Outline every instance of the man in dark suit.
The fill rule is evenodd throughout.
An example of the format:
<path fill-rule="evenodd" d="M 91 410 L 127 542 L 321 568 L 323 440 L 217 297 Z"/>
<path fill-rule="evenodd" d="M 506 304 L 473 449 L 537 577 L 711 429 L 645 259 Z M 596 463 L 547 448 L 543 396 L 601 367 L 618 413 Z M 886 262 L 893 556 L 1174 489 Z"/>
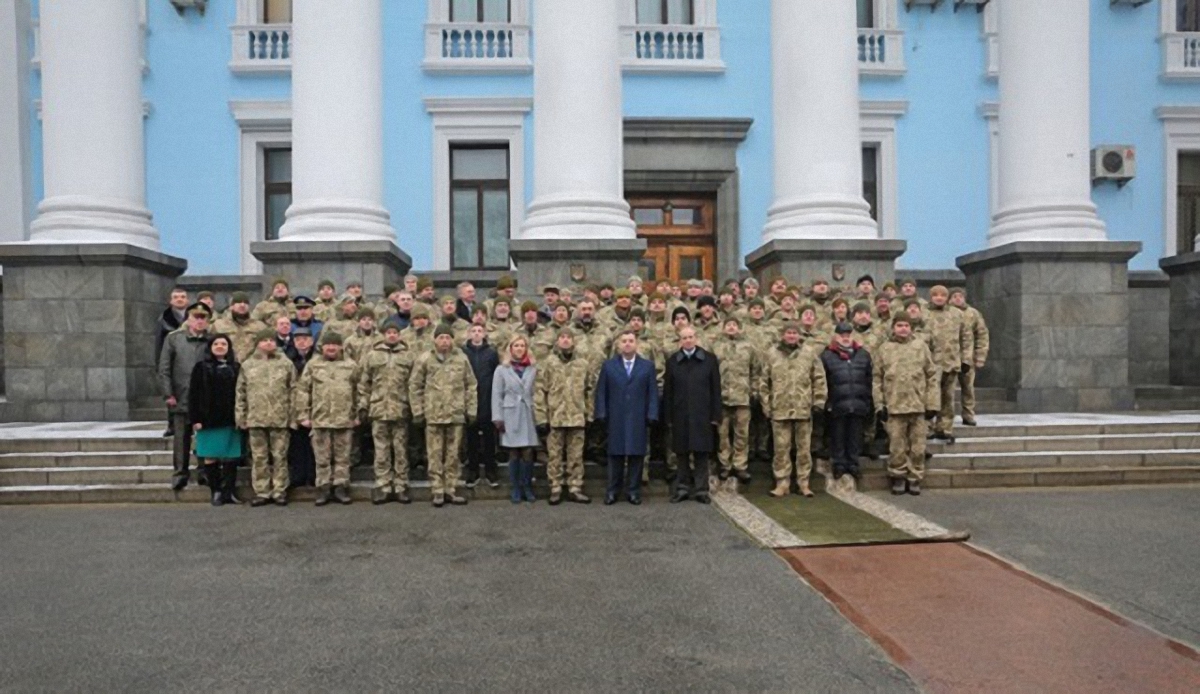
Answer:
<path fill-rule="evenodd" d="M 656 422 L 659 416 L 659 397 L 654 363 L 637 355 L 637 335 L 632 330 L 624 330 L 616 337 L 618 354 L 602 365 L 596 387 L 594 417 L 597 422 L 607 422 L 608 482 L 605 505 L 615 504 L 628 479 L 627 497 L 631 504 L 641 504 L 640 488 L 643 461 L 647 451 L 649 426 Z"/>
<path fill-rule="evenodd" d="M 472 321 L 472 315 L 476 306 L 476 288 L 469 282 L 463 281 L 457 287 L 457 295 L 455 311 L 456 315 L 468 323 Z"/>
<path fill-rule="evenodd" d="M 667 359 L 664 387 L 664 404 L 670 427 L 672 448 L 679 457 L 679 464 L 675 490 L 670 502 L 676 503 L 692 498 L 701 503 L 710 503 L 709 486 L 709 460 L 716 447 L 715 433 L 722 416 L 722 406 L 719 361 L 715 355 L 697 346 L 695 328 L 686 325 L 679 331 L 680 349 Z"/>

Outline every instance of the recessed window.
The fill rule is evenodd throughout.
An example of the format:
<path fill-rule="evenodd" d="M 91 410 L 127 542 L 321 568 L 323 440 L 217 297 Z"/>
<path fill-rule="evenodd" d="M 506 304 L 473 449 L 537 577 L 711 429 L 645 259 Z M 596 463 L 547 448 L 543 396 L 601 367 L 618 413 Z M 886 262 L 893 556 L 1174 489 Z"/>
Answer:
<path fill-rule="evenodd" d="M 636 11 L 636 20 L 638 24 L 678 24 L 687 25 L 694 24 L 694 13 L 693 0 L 637 0 Z"/>
<path fill-rule="evenodd" d="M 879 150 L 875 145 L 862 147 L 863 191 L 863 196 L 870 207 L 870 216 L 878 222 L 879 180 Z"/>
<path fill-rule="evenodd" d="M 1200 32 L 1200 0 L 1176 0 L 1177 4 L 1176 9 L 1176 30 L 1180 32 Z"/>
<path fill-rule="evenodd" d="M 265 219 L 264 240 L 278 240 L 280 227 L 284 224 L 286 211 L 292 202 L 291 161 L 291 148 L 273 148 L 264 150 L 264 185 Z"/>
<path fill-rule="evenodd" d="M 874 13 L 875 0 L 857 0 L 857 27 L 866 29 L 875 28 Z"/>
<path fill-rule="evenodd" d="M 1179 152 L 1178 159 L 1177 209 L 1177 233 L 1176 252 L 1181 253 L 1193 252 L 1196 237 L 1200 235 L 1200 152 Z"/>
<path fill-rule="evenodd" d="M 450 7 L 450 22 L 478 22 L 507 23 L 511 21 L 511 11 L 510 0 L 451 0 Z"/>
<path fill-rule="evenodd" d="M 663 209 L 659 208 L 634 208 L 633 213 L 635 224 L 639 226 L 660 226 L 665 224 L 665 213 Z"/>
<path fill-rule="evenodd" d="M 509 187 L 509 152 L 507 146 L 460 146 L 451 149 L 451 268 L 456 269 L 506 269 L 509 265 L 508 249 L 510 212 Z"/>
<path fill-rule="evenodd" d="M 277 24 L 275 23 L 290 24 L 292 21 L 292 0 L 262 0 L 262 14 L 263 22 L 267 24 Z"/>

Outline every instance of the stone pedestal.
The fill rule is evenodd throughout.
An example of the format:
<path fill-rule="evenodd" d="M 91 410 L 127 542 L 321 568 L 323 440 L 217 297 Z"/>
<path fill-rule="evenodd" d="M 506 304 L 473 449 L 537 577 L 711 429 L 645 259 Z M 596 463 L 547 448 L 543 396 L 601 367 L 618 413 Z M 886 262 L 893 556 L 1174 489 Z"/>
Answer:
<path fill-rule="evenodd" d="M 1169 362 L 1170 384 L 1181 386 L 1200 386 L 1200 252 L 1191 252 L 1162 259 L 1159 264 L 1169 277 Z"/>
<path fill-rule="evenodd" d="M 282 277 L 288 280 L 294 294 L 315 293 L 321 279 L 331 279 L 339 289 L 351 281 L 361 281 L 366 296 L 381 296 L 385 286 L 402 284 L 402 279 L 411 267 L 411 258 L 389 240 L 371 241 L 277 241 L 251 243 L 251 252 L 263 265 L 264 295 L 270 292 L 270 284 L 275 277 Z"/>
<path fill-rule="evenodd" d="M 156 324 L 176 278 L 186 269 L 187 261 L 129 244 L 65 244 L 16 243 L 0 245 L 0 262 L 4 269 L 4 332 L 6 392 L 13 421 L 126 421 L 133 402 L 161 396 L 156 382 L 155 343 Z"/>
<path fill-rule="evenodd" d="M 642 239 L 514 239 L 509 242 L 509 252 L 519 272 L 521 294 L 527 296 L 535 295 L 544 284 L 551 283 L 567 286 L 592 283 L 609 282 L 622 287 L 626 279 L 636 273 L 639 260 L 646 254 L 647 242 Z"/>
<path fill-rule="evenodd" d="M 769 241 L 746 257 L 746 266 L 759 281 L 768 283 L 774 277 L 782 276 L 794 282 L 810 283 L 815 278 L 823 278 L 834 286 L 850 285 L 863 274 L 871 274 L 878 287 L 895 277 L 895 261 L 906 251 L 906 242 L 902 240 L 864 239 L 777 239 Z"/>
<path fill-rule="evenodd" d="M 1020 412 L 1118 411 L 1134 409 L 1134 393 L 1129 381 L 1129 336 L 1130 324 L 1127 262 L 1142 249 L 1139 242 L 1042 242 L 1013 242 L 957 258 L 957 265 L 965 273 L 968 297 L 987 319 L 991 336 L 991 350 L 987 365 L 978 375 L 978 387 L 1004 388 Z"/>

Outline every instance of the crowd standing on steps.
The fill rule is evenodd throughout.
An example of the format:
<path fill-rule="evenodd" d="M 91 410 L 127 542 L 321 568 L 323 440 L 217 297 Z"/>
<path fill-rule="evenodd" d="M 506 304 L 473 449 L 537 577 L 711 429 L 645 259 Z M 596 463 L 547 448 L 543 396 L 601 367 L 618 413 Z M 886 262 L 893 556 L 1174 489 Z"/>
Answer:
<path fill-rule="evenodd" d="M 156 329 L 157 374 L 173 438 L 174 490 L 188 486 L 192 458 L 202 461 L 196 479 L 210 487 L 213 505 L 237 503 L 236 470 L 241 463 L 251 467 L 252 506 L 285 505 L 296 487 L 315 487 L 317 505 L 350 504 L 352 467 L 373 465 L 372 504 L 411 503 L 410 480 L 426 474 L 434 506 L 467 504 L 460 485 L 500 487 L 498 456 L 506 461 L 511 501 L 533 503 L 535 466 L 543 454 L 550 504 L 591 502 L 584 492 L 584 460 L 607 464 L 605 503 L 641 503 L 641 484 L 659 474 L 672 484 L 671 500 L 710 502 L 710 478 L 751 483 L 751 462 L 771 462 L 771 495 L 812 497 L 813 458 L 830 460 L 833 477 L 862 479 L 861 458 L 878 459 L 884 450 L 893 494 L 920 494 L 927 459 L 926 438 L 954 443 L 954 392 L 961 391 L 962 424 L 976 425 L 975 375 L 987 364 L 989 337 L 986 321 L 961 288 L 933 287 L 925 300 L 911 278 L 877 287 L 869 274 L 843 288 L 814 277 L 806 289 L 784 278 L 672 282 L 629 278 L 625 285 L 541 286 L 535 300 L 519 299 L 517 282 L 504 275 L 485 299 L 469 281 L 439 298 L 430 280 L 410 274 L 373 304 L 354 281 L 339 295 L 333 281 L 322 280 L 313 297 L 294 294 L 286 278 L 273 279 L 266 298 L 252 306 L 249 294 L 234 291 L 220 314 L 213 294 L 174 288 Z"/>

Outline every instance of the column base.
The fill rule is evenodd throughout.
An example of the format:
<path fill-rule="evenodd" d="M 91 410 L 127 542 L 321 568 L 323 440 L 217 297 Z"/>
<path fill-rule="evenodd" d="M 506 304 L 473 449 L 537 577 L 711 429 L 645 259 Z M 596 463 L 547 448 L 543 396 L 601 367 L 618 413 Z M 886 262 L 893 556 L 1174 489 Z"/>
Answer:
<path fill-rule="evenodd" d="M 157 252 L 159 248 L 159 234 L 153 225 L 151 213 L 143 206 L 130 204 L 126 201 L 88 196 L 57 196 L 42 201 L 38 207 L 38 216 L 30 225 L 30 240 L 35 243 L 61 243 L 91 245 L 99 243 L 130 244 Z"/>
<path fill-rule="evenodd" d="M 162 402 L 156 378 L 155 337 L 158 321 L 176 278 L 186 270 L 187 261 L 128 244 L 0 243 L 0 263 L 4 269 L 3 305 L 6 396 L 9 402 L 7 417 L 14 421 L 128 421 L 130 410 L 148 401 Z"/>
<path fill-rule="evenodd" d="M 1200 386 L 1200 339 L 1200 252 L 1190 252 L 1162 259 L 1159 264 L 1161 269 L 1169 275 L 1169 364 L 1170 384 L 1182 386 Z"/>
<path fill-rule="evenodd" d="M 645 255 L 647 246 L 645 239 L 514 239 L 509 242 L 509 252 L 519 271 L 521 291 L 523 295 L 533 295 L 542 286 L 549 283 L 569 286 L 589 283 L 610 282 L 617 286 L 623 286 L 627 278 L 637 273 L 638 263 Z"/>
<path fill-rule="evenodd" d="M 785 277 L 792 281 L 810 282 L 815 278 L 823 278 L 835 286 L 851 286 L 861 275 L 870 274 L 878 286 L 894 279 L 896 260 L 905 252 L 907 245 L 904 240 L 884 239 L 775 239 L 766 243 L 745 257 L 746 266 L 761 283 L 777 277 Z"/>
<path fill-rule="evenodd" d="M 977 376 L 978 387 L 1004 388 L 1020 412 L 1124 411 L 1134 409 L 1134 392 L 1129 377 L 1129 340 L 1130 325 L 1127 262 L 1142 249 L 1139 242 L 1042 241 L 1012 243 L 957 258 L 957 265 L 965 274 L 969 301 L 984 314 L 992 336 L 990 357 Z"/>
<path fill-rule="evenodd" d="M 251 253 L 263 264 L 264 282 L 264 293 L 269 293 L 269 283 L 276 277 L 286 278 L 295 293 L 310 292 L 314 295 L 321 279 L 330 279 L 340 288 L 352 281 L 362 281 L 364 293 L 369 296 L 381 296 L 386 285 L 399 285 L 412 264 L 411 258 L 391 241 L 297 241 L 283 240 L 251 243 Z"/>

